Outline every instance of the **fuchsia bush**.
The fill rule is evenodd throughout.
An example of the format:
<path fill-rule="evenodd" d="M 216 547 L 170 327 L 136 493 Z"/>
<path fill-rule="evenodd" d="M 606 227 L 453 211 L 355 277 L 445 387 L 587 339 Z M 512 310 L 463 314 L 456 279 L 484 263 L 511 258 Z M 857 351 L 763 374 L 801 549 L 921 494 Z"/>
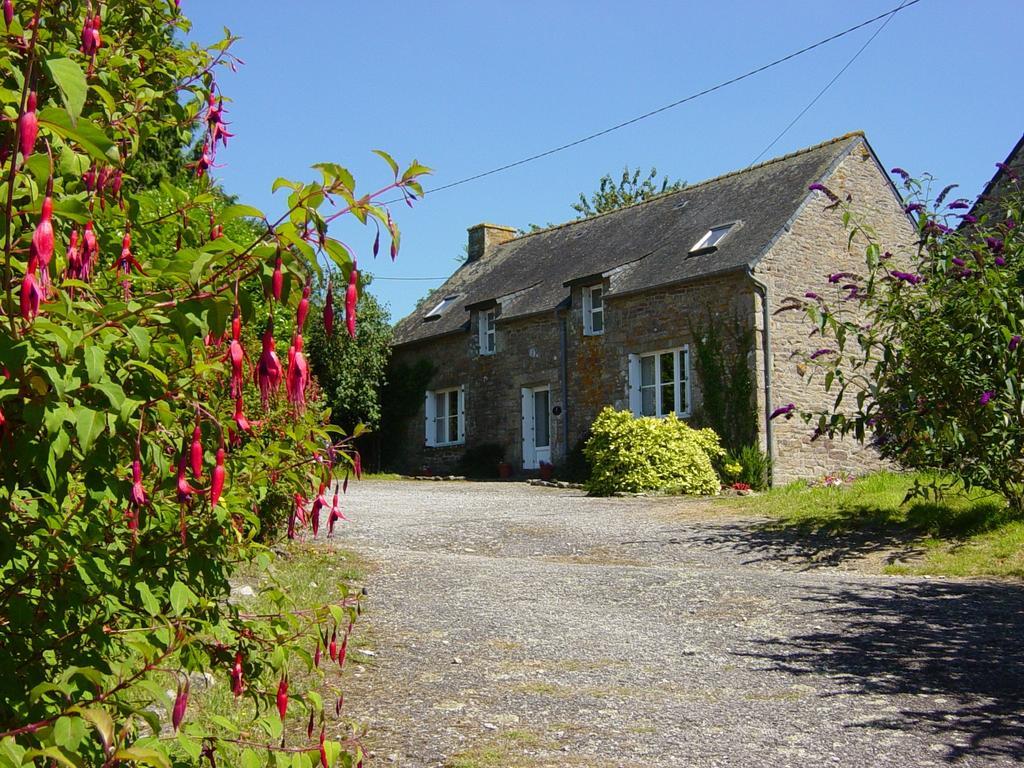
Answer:
<path fill-rule="evenodd" d="M 418 179 L 429 170 L 415 162 L 405 170 L 380 151 L 394 177 L 366 195 L 342 166 L 324 162 L 311 184 L 278 179 L 273 188 L 287 191 L 284 214 L 273 220 L 251 206 L 227 203 L 209 176 L 230 134 L 216 73 L 235 64 L 230 37 L 206 50 L 172 43 L 189 25 L 175 2 L 98 3 L 87 0 L 7 0 L 3 7 L 7 35 L 0 49 L 6 129 L 0 133 L 3 265 L 0 281 L 0 669 L 0 767 L 29 764 L 102 765 L 357 765 L 362 753 L 356 736 L 338 731 L 339 698 L 332 715 L 323 705 L 323 691 L 335 689 L 360 597 L 344 588 L 323 608 L 301 611 L 277 588 L 268 594 L 278 610 L 270 615 L 249 615 L 228 599 L 232 574 L 243 564 L 268 565 L 273 554 L 260 538 L 260 510 L 276 498 L 299 500 L 285 511 L 290 537 L 307 525 L 317 535 L 322 508 L 330 510 L 328 526 L 345 519 L 339 481 L 359 472 L 359 457 L 319 404 L 302 345 L 310 285 L 326 264 L 347 283 L 345 327 L 354 334 L 359 281 L 352 249 L 328 234 L 333 222 L 344 215 L 375 223 L 389 235 L 396 254 L 399 233 L 381 196 L 396 196 L 410 204 L 422 194 Z M 211 672 L 238 697 L 254 702 L 255 720 L 243 730 L 189 720 L 190 673 Z M 183 147 L 198 133 L 199 147 L 190 175 L 146 186 L 135 172 L 138 159 L 170 132 Z M 281 735 L 288 708 L 308 722 L 305 742 Z M 329 634 L 335 668 L 320 669 Z M 312 511 L 304 500 L 318 488 Z"/>

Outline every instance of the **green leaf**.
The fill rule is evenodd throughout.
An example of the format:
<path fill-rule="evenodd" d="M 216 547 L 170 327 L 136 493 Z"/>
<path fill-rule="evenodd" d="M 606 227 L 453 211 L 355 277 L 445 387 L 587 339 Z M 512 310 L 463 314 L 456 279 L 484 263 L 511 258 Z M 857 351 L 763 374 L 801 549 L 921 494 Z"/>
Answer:
<path fill-rule="evenodd" d="M 172 608 L 177 614 L 181 615 L 189 606 L 195 602 L 196 596 L 186 585 L 179 581 L 175 581 L 170 590 L 170 599 Z"/>
<path fill-rule="evenodd" d="M 104 429 L 106 422 L 104 414 L 79 404 L 74 409 L 78 441 L 83 454 L 88 454 L 94 442 Z"/>
<path fill-rule="evenodd" d="M 160 614 L 160 605 L 156 598 L 151 591 L 147 583 L 140 581 L 135 584 L 135 589 L 139 594 L 142 601 L 143 607 L 151 616 L 156 616 Z"/>
<path fill-rule="evenodd" d="M 88 87 L 86 76 L 77 62 L 67 58 L 52 58 L 43 61 L 43 65 L 61 92 L 62 99 L 72 124 L 76 125 L 85 103 Z"/>
<path fill-rule="evenodd" d="M 90 383 L 94 384 L 98 382 L 103 378 L 105 358 L 106 356 L 104 350 L 96 345 L 86 347 L 84 354 L 84 358 Z"/>
<path fill-rule="evenodd" d="M 41 111 L 38 116 L 39 124 L 47 128 L 57 135 L 75 142 L 81 148 L 97 160 L 104 163 L 119 162 L 119 155 L 117 147 L 96 125 L 83 117 L 78 120 L 77 125 L 73 124 L 66 111 L 56 108 L 48 108 Z"/>
<path fill-rule="evenodd" d="M 125 400 L 125 393 L 120 385 L 110 381 L 104 381 L 91 384 L 93 388 L 105 394 L 111 405 L 114 409 L 121 410 Z"/>
<path fill-rule="evenodd" d="M 398 163 L 385 151 L 376 149 L 372 152 L 385 160 L 391 168 L 396 178 L 398 177 L 400 171 Z"/>
<path fill-rule="evenodd" d="M 300 189 L 302 185 L 282 177 L 278 177 L 273 183 L 272 188 L 272 193 L 283 187 L 285 187 L 294 190 Z"/>
<path fill-rule="evenodd" d="M 150 352 L 150 338 L 146 329 L 140 326 L 133 326 L 128 329 L 128 333 L 134 342 L 139 352 L 140 357 L 144 360 L 148 359 Z"/>
<path fill-rule="evenodd" d="M 70 755 L 60 748 L 55 746 L 39 749 L 27 750 L 22 761 L 27 761 L 34 762 L 35 758 L 41 757 L 50 759 L 64 765 L 71 766 L 71 768 L 84 768 L 85 764 L 83 760 L 77 755 Z"/>
<path fill-rule="evenodd" d="M 158 768 L 172 768 L 172 764 L 165 754 L 157 750 L 152 748 L 134 746 L 117 751 L 114 756 L 114 761 L 129 761 Z"/>
<path fill-rule="evenodd" d="M 245 217 L 263 219 L 265 218 L 263 212 L 252 206 L 241 204 L 236 204 L 226 208 L 219 214 L 218 218 L 220 222 L 225 224 L 238 218 Z"/>

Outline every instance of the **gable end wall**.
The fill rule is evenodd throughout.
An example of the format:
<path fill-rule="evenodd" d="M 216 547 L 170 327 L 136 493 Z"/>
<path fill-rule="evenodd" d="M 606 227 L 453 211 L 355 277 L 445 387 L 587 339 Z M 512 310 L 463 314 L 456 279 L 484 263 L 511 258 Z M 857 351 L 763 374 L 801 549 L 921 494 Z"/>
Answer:
<path fill-rule="evenodd" d="M 808 290 L 836 298 L 844 294 L 826 280 L 830 273 L 848 271 L 863 275 L 865 239 L 858 237 L 847 247 L 849 233 L 842 223 L 842 209 L 824 210 L 829 202 L 823 193 L 814 192 L 785 233 L 755 268 L 755 275 L 769 286 L 771 315 L 773 407 L 795 402 L 798 409 L 823 410 L 832 402 L 832 396 L 825 391 L 820 377 L 809 384 L 801 373 L 801 363 L 812 350 L 826 345 L 810 334 L 812 327 L 805 314 L 797 310 L 773 314 L 787 297 L 803 297 Z M 858 217 L 870 222 L 883 249 L 897 254 L 910 248 L 916 235 L 882 170 L 863 141 L 854 147 L 822 183 L 845 200 L 847 194 L 852 196 L 851 208 Z M 811 443 L 811 429 L 799 417 L 776 419 L 773 425 L 775 448 L 774 484 L 840 472 L 858 474 L 889 467 L 872 449 L 852 440 L 830 441 L 823 438 Z M 764 394 L 759 397 L 760 423 L 764 424 Z M 759 371 L 764 368 L 758 341 Z"/>

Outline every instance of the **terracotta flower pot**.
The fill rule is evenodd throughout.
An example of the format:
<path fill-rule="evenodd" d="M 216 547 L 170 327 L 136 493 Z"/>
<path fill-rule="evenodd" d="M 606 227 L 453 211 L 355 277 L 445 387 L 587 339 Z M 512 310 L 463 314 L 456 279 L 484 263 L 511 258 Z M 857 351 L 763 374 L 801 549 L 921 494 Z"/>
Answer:
<path fill-rule="evenodd" d="M 554 468 L 552 464 L 543 461 L 539 466 L 539 473 L 542 480 L 548 481 L 552 480 Z"/>
<path fill-rule="evenodd" d="M 509 479 L 512 475 L 513 468 L 511 464 L 506 462 L 501 462 L 498 466 L 499 479 Z"/>

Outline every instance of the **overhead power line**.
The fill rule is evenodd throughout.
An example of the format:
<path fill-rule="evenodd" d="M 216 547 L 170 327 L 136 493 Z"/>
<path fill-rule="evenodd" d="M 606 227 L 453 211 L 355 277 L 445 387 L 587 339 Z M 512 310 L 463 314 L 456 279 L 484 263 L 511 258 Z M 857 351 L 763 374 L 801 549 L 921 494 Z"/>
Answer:
<path fill-rule="evenodd" d="M 905 2 L 887 15 L 884 21 L 858 50 L 835 75 L 768 145 L 750 162 L 750 166 L 756 164 L 813 106 L 860 56 L 864 51 L 883 30 L 894 17 L 896 13 L 919 0 L 912 0 L 912 2 Z"/>
<path fill-rule="evenodd" d="M 569 142 L 515 161 L 458 180 L 444 185 L 425 190 L 425 195 L 449 189 L 523 165 L 580 145 L 634 124 L 752 77 L 814 50 L 883 19 L 890 19 L 897 13 L 916 4 L 922 0 L 909 0 L 892 9 L 761 66 L 655 109 Z"/>

